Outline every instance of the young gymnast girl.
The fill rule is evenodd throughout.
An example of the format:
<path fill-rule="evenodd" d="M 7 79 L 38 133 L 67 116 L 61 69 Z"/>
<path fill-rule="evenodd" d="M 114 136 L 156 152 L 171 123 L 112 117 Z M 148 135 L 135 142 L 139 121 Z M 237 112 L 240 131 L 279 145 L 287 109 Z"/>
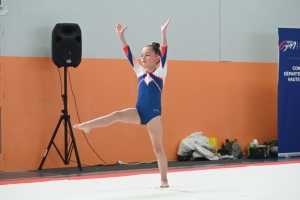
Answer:
<path fill-rule="evenodd" d="M 96 119 L 79 124 L 74 125 L 73 127 L 82 130 L 87 134 L 91 129 L 99 127 L 105 127 L 113 123 L 118 122 L 138 124 L 146 125 L 148 131 L 150 136 L 154 151 L 157 159 L 161 177 L 161 188 L 165 188 L 169 187 L 167 176 L 167 159 L 165 155 L 162 143 L 162 138 L 161 109 L 161 96 L 167 71 L 167 44 L 166 31 L 171 19 L 169 19 L 161 28 L 162 39 L 161 48 L 159 43 L 152 42 L 154 43 L 143 48 L 141 54 L 141 59 L 142 67 L 136 58 L 132 53 L 125 39 L 124 34 L 125 30 L 129 27 L 124 27 L 120 24 L 117 24 L 116 31 L 124 51 L 129 61 L 137 76 L 138 82 L 138 98 L 135 108 L 129 108 L 111 113 L 111 114 L 97 118 Z"/>

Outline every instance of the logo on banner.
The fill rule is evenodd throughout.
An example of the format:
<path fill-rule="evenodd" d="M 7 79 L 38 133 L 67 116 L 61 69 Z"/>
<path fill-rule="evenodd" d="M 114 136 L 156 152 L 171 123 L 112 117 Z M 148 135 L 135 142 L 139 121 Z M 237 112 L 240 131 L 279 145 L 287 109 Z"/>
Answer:
<path fill-rule="evenodd" d="M 281 51 L 292 50 L 298 50 L 299 48 L 299 42 L 295 41 L 287 40 L 285 40 L 281 42 L 279 46 L 279 50 Z"/>

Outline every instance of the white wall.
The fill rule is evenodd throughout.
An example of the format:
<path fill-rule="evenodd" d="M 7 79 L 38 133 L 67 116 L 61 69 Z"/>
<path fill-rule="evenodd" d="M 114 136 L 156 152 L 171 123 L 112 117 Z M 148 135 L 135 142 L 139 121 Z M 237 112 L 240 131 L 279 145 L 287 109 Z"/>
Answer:
<path fill-rule="evenodd" d="M 87 0 L 83 1 L 67 0 L 6 0 L 4 5 L 8 8 L 8 15 L 0 17 L 4 24 L 5 36 L 1 39 L 4 44 L 2 48 L 2 55 L 9 56 L 26 56 L 51 57 L 51 36 L 52 30 L 56 23 L 78 23 L 82 29 L 83 47 L 83 58 L 125 58 L 115 32 L 115 24 L 120 23 L 129 26 L 125 35 L 134 52 L 138 57 L 142 47 L 155 41 L 160 42 L 160 27 L 169 17 L 173 19 L 168 29 L 169 59 L 174 60 L 197 60 L 220 61 L 265 62 L 277 62 L 278 55 L 277 50 L 277 26 L 300 27 L 300 0 L 153 0 L 149 1 L 141 0 Z"/>

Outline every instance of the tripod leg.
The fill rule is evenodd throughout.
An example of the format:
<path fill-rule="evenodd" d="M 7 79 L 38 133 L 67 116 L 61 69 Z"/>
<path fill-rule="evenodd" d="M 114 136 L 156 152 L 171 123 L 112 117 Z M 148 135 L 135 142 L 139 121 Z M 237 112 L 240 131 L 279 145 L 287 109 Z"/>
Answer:
<path fill-rule="evenodd" d="M 72 128 L 70 121 L 70 117 L 68 117 L 67 122 L 67 123 L 69 127 L 70 133 L 72 140 L 73 145 L 76 157 L 77 163 L 78 163 L 78 167 L 80 170 L 81 172 L 82 170 L 82 168 L 80 160 L 79 155 L 77 148 L 76 142 L 75 139 Z"/>
<path fill-rule="evenodd" d="M 46 158 L 51 147 L 53 143 L 54 139 L 56 135 L 60 125 L 63 119 L 63 117 L 61 116 L 59 121 L 56 127 L 52 137 L 47 148 L 43 158 L 38 169 L 39 170 L 41 170 Z"/>

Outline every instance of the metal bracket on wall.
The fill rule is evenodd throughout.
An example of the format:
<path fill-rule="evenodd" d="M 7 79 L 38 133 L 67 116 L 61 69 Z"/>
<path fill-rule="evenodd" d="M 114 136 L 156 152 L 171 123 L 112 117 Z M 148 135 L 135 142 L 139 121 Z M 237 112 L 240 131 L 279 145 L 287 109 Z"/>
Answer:
<path fill-rule="evenodd" d="M 8 13 L 8 8 L 4 7 L 0 7 L 0 15 L 2 16 L 3 15 L 7 15 Z"/>

